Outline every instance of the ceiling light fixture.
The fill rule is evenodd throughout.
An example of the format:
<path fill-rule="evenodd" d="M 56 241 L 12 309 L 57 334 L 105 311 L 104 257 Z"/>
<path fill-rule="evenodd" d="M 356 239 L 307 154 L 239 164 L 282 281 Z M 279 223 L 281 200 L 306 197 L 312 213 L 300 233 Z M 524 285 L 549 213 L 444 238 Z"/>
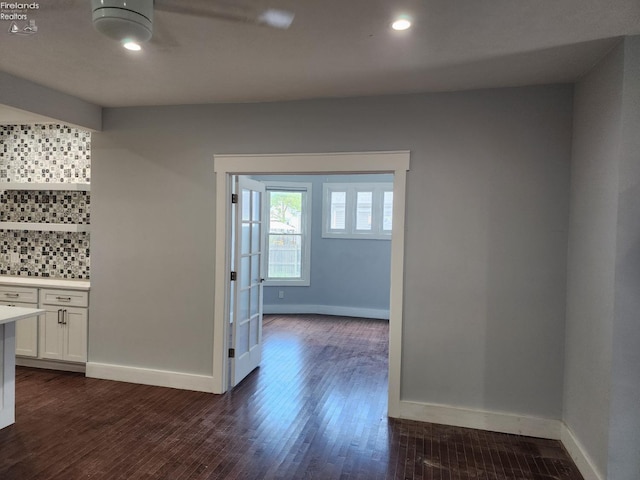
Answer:
<path fill-rule="evenodd" d="M 123 43 L 123 47 L 128 50 L 133 51 L 139 51 L 142 49 L 141 45 L 135 42 L 131 41 L 128 41 Z"/>
<path fill-rule="evenodd" d="M 411 21 L 406 17 L 400 17 L 393 22 L 391 26 L 394 30 L 399 31 L 408 30 L 411 26 Z"/>
<path fill-rule="evenodd" d="M 93 24 L 96 29 L 106 36 L 122 43 L 133 42 L 140 44 L 148 41 L 152 38 L 153 6 L 153 0 L 138 0 L 134 2 L 127 0 L 92 0 Z"/>

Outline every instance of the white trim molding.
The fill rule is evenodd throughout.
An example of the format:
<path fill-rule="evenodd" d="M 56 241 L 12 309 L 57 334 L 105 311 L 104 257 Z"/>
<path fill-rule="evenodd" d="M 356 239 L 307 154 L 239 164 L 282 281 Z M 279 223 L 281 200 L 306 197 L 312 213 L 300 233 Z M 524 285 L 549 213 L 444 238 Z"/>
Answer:
<path fill-rule="evenodd" d="M 379 319 L 389 320 L 389 309 L 379 309 L 339 306 L 332 305 L 290 304 L 285 305 L 271 304 L 265 304 L 263 307 L 263 313 L 268 314 L 310 314 L 329 315 L 364 318 Z"/>
<path fill-rule="evenodd" d="M 512 434 L 559 440 L 561 439 L 562 422 L 559 420 L 519 415 L 510 413 L 488 411 L 476 409 L 470 409 L 443 405 L 404 401 L 400 401 L 400 418 L 440 424 Z"/>
<path fill-rule="evenodd" d="M 600 472 L 591 458 L 570 428 L 565 424 L 563 422 L 561 432 L 561 441 L 567 451 L 585 480 L 604 480 L 605 478 Z"/>
<path fill-rule="evenodd" d="M 400 405 L 400 413 L 399 418 L 496 432 L 557 440 L 561 442 L 572 459 L 585 480 L 605 480 L 605 478 L 570 428 L 561 420 L 474 409 L 456 407 L 445 405 L 421 403 L 401 400 Z"/>
<path fill-rule="evenodd" d="M 86 376 L 92 378 L 102 379 L 156 386 L 211 393 L 213 392 L 213 377 L 209 376 L 169 371 L 100 363 L 90 362 L 86 366 Z"/>
<path fill-rule="evenodd" d="M 86 365 L 83 363 L 75 363 L 51 360 L 43 360 L 35 358 L 16 356 L 16 365 L 20 366 L 45 369 L 66 371 L 71 372 L 82 373 L 86 373 Z"/>

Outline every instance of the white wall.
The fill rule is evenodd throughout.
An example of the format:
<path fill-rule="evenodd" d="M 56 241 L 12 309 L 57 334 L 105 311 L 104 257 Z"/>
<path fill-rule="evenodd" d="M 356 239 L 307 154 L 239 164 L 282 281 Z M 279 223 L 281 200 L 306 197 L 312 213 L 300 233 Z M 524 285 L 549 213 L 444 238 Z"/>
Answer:
<path fill-rule="evenodd" d="M 569 240 L 564 421 L 592 463 L 596 475 L 613 480 L 637 478 L 640 471 L 640 351 L 640 323 L 637 318 L 640 307 L 640 226 L 637 221 L 640 212 L 640 36 L 623 41 L 576 85 Z"/>
<path fill-rule="evenodd" d="M 572 86 L 546 86 L 466 92 L 258 104 L 108 109 L 104 111 L 104 131 L 93 137 L 92 242 L 92 287 L 89 361 L 211 375 L 213 308 L 214 191 L 213 154 L 400 150 L 411 149 L 411 169 L 408 173 L 402 394 L 405 399 L 560 419 L 562 403 L 566 246 L 572 101 Z"/>

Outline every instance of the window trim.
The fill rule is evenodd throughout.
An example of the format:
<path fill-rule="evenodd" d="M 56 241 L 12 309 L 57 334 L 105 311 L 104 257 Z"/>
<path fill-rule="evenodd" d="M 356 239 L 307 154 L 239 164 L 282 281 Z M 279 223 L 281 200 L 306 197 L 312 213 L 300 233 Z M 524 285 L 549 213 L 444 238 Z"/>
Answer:
<path fill-rule="evenodd" d="M 265 181 L 261 181 L 265 186 L 265 206 L 263 214 L 265 243 L 263 259 L 263 270 L 265 274 L 264 286 L 310 286 L 311 254 L 311 231 L 312 213 L 311 209 L 312 191 L 312 183 L 308 182 Z M 301 278 L 297 279 L 289 279 L 275 278 L 271 279 L 268 277 L 269 245 L 268 241 L 270 224 L 270 202 L 269 191 L 289 191 L 293 192 L 298 191 L 305 192 L 302 206 L 303 210 L 301 231 L 302 237 L 301 268 Z"/>
<path fill-rule="evenodd" d="M 370 183 L 348 182 L 340 183 L 323 183 L 322 208 L 322 238 L 385 240 L 391 240 L 393 228 L 389 230 L 384 230 L 384 192 L 393 192 L 393 182 L 374 182 Z M 356 230 L 357 192 L 372 192 L 372 230 Z M 345 201 L 345 230 L 332 229 L 330 223 L 331 196 L 332 192 L 346 192 Z"/>

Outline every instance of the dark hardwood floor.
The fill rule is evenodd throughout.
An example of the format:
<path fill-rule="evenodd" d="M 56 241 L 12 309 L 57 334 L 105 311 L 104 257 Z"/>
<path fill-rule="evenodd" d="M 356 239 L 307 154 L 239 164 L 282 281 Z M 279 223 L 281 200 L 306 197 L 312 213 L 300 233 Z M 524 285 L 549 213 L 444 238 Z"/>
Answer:
<path fill-rule="evenodd" d="M 434 479 L 443 480 L 488 479 L 578 480 L 582 478 L 559 442 L 386 418 L 388 325 L 385 321 L 318 316 L 265 316 L 263 365 L 233 391 L 222 396 L 85 378 L 78 374 L 23 368 L 17 368 L 17 424 L 0 431 L 0 480 L 151 479 Z"/>

